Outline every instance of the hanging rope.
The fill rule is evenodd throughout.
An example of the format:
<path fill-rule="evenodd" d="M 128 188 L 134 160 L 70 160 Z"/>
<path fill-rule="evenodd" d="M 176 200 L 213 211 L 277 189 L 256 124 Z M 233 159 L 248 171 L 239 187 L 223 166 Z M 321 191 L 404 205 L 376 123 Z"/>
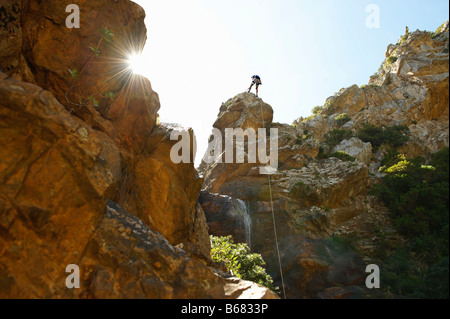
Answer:
<path fill-rule="evenodd" d="M 276 245 L 276 249 L 277 257 L 282 284 L 282 287 L 284 299 L 288 299 L 286 297 L 285 285 L 284 282 L 284 278 L 281 261 L 281 257 L 279 247 L 277 232 L 275 216 L 273 204 L 272 185 L 271 179 L 271 175 L 267 173 L 269 186 L 270 193 L 270 197 L 271 207 L 272 217 L 274 232 L 274 236 Z M 262 104 L 260 104 L 261 112 L 261 118 L 264 129 L 265 127 L 265 123 L 263 115 L 263 111 Z"/>
<path fill-rule="evenodd" d="M 284 299 L 287 299 L 286 295 L 283 272 L 281 262 L 281 258 L 279 249 L 278 238 L 277 234 L 275 217 L 273 205 L 272 191 L 271 182 L 271 178 L 269 174 L 268 177 L 270 193 L 271 207 L 272 215 L 274 230 L 274 235 L 276 243 L 276 247 L 278 259 L 280 273 L 281 277 Z"/>

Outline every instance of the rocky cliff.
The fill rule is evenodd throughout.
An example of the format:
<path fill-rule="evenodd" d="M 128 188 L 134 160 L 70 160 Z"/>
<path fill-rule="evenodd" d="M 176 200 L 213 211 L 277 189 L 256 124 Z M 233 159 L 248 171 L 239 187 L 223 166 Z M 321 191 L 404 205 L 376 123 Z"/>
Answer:
<path fill-rule="evenodd" d="M 66 27 L 66 5 L 60 1 L 0 0 L 0 181 L 0 298 L 278 298 L 269 289 L 223 274 L 209 258 L 210 245 L 204 212 L 197 201 L 203 183 L 192 164 L 174 164 L 170 159 L 170 149 L 176 143 L 168 138 L 173 130 L 184 131 L 192 135 L 192 130 L 157 123 L 159 100 L 148 79 L 132 74 L 127 67 L 126 57 L 142 48 L 146 38 L 143 9 L 129 0 L 77 1 L 83 18 L 79 29 Z M 76 264 L 80 269 L 80 289 L 66 289 L 66 266 Z"/>
<path fill-rule="evenodd" d="M 410 158 L 421 156 L 425 158 L 449 145 L 449 30 L 447 21 L 436 33 L 421 31 L 404 34 L 396 45 L 389 45 L 385 60 L 377 73 L 362 88 L 355 85 L 340 91 L 314 110 L 314 115 L 308 118 L 298 118 L 292 125 L 272 123 L 273 113 L 272 107 L 250 93 L 240 94 L 224 103 L 213 127 L 222 131 L 226 128 L 277 128 L 279 170 L 269 177 L 259 174 L 260 163 L 226 164 L 219 160 L 209 164 L 203 163 L 199 169 L 205 180 L 200 202 L 205 211 L 211 233 L 218 235 L 233 235 L 236 241 L 251 243 L 251 250 L 262 254 L 268 264 L 268 271 L 280 285 L 281 281 L 272 213 L 273 208 L 279 244 L 281 265 L 288 298 L 351 298 L 380 297 L 377 293 L 365 288 L 366 265 L 379 262 L 376 257 L 380 250 L 386 250 L 406 242 L 393 226 L 387 209 L 379 198 L 371 195 L 370 189 L 384 176 L 380 169 L 394 151 Z M 361 129 L 372 129 L 397 131 L 391 145 L 361 140 Z M 251 236 L 249 240 L 240 216 L 241 212 L 233 203 L 238 200 L 243 201 L 251 221 Z"/>
<path fill-rule="evenodd" d="M 243 93 L 223 103 L 213 127 L 223 135 L 220 142 L 225 143 L 226 128 L 256 129 L 255 138 L 266 141 L 266 152 L 271 151 L 268 136 L 260 136 L 259 128 L 278 129 L 278 172 L 269 176 L 260 174 L 261 163 L 236 164 L 227 164 L 217 161 L 202 164 L 198 172 L 192 164 L 173 164 L 169 153 L 176 142 L 169 138 L 174 130 L 193 137 L 192 129 L 158 123 L 159 98 L 148 79 L 131 73 L 127 66 L 126 56 L 142 49 L 146 41 L 145 12 L 129 0 L 78 0 L 82 18 L 80 29 L 66 27 L 66 6 L 55 0 L 0 0 L 0 298 L 279 298 L 275 293 L 256 284 L 233 277 L 211 261 L 209 235 L 232 235 L 236 241 L 244 242 L 266 259 L 268 271 L 280 286 L 281 281 L 274 230 L 274 219 L 287 298 L 343 298 L 380 296 L 364 287 L 365 265 L 378 261 L 376 252 L 406 241 L 393 226 L 387 208 L 369 190 L 384 177 L 382 168 L 394 151 L 383 143 L 369 142 L 358 132 L 369 126 L 395 133 L 395 151 L 409 158 L 419 155 L 426 158 L 448 145 L 448 45 L 449 41 L 448 22 L 435 33 L 418 31 L 402 36 L 397 44 L 388 46 L 385 61 L 367 85 L 350 87 L 329 98 L 309 119 L 297 119 L 292 125 L 273 123 L 273 107 L 251 94 Z M 66 267 L 72 263 L 80 267 L 80 289 L 68 289 Z M 243 140 L 242 144 L 248 148 L 249 140 Z"/>

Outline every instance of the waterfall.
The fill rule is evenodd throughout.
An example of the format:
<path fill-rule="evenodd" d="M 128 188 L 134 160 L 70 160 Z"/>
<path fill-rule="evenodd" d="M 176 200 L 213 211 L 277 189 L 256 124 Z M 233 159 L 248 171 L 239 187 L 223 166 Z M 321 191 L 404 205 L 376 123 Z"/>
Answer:
<path fill-rule="evenodd" d="M 252 223 L 251 218 L 249 212 L 248 204 L 247 204 L 243 201 L 239 199 L 236 199 L 235 211 L 240 220 L 242 224 L 244 229 L 245 239 L 246 244 L 251 248 L 251 239 Z"/>

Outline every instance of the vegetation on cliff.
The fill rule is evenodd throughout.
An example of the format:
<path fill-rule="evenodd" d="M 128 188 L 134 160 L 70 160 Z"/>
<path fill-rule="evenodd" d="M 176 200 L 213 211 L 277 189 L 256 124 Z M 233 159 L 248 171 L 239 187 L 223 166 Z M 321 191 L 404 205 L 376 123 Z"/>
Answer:
<path fill-rule="evenodd" d="M 220 263 L 224 263 L 227 269 L 233 273 L 236 276 L 245 280 L 253 281 L 274 291 L 279 290 L 274 285 L 272 277 L 266 273 L 265 266 L 266 264 L 261 255 L 256 253 L 250 253 L 250 249 L 247 244 L 243 243 L 235 244 L 232 239 L 231 236 L 223 237 L 210 236 L 211 242 L 211 257 L 213 261 Z"/>
<path fill-rule="evenodd" d="M 399 147 L 406 144 L 409 139 L 409 128 L 406 126 L 392 126 L 384 128 L 369 124 L 364 124 L 362 129 L 357 132 L 357 137 L 366 142 L 370 142 L 375 149 L 379 147 L 384 144 L 387 144 L 392 147 Z"/>
<path fill-rule="evenodd" d="M 401 155 L 394 156 L 389 163 L 380 169 L 385 175 L 380 184 L 375 185 L 373 193 L 377 195 L 389 209 L 394 228 L 405 238 L 405 243 L 400 247 L 396 248 L 394 253 L 384 257 L 384 280 L 391 292 L 402 295 L 424 298 L 449 298 L 448 278 L 449 268 L 449 148 L 447 147 L 433 155 L 428 163 L 424 158 L 418 157 L 411 160 Z"/>
<path fill-rule="evenodd" d="M 334 153 L 330 155 L 330 151 L 342 142 L 356 136 L 358 138 L 362 141 L 368 143 L 370 142 L 375 150 L 384 145 L 388 146 L 391 152 L 395 152 L 395 148 L 405 145 L 410 139 L 410 134 L 408 126 L 395 126 L 383 127 L 365 123 L 356 133 L 348 129 L 344 129 L 338 128 L 330 130 L 324 135 L 324 140 L 321 146 L 319 157 L 321 159 L 331 157 L 336 157 L 340 158 L 339 154 Z M 348 119 L 345 115 L 337 118 L 346 120 Z M 345 157 L 344 160 L 354 160 L 351 158 Z"/>

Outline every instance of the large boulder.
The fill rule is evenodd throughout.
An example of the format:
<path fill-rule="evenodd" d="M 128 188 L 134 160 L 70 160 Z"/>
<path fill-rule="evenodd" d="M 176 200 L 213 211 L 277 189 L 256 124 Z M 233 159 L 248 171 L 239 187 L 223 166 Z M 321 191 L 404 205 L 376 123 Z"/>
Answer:
<path fill-rule="evenodd" d="M 266 129 L 266 148 L 269 149 L 270 143 L 267 137 L 271 132 L 267 129 L 272 127 L 273 113 L 273 108 L 261 99 L 250 93 L 241 93 L 222 104 L 217 120 L 213 125 L 214 128 L 220 130 L 221 136 L 213 137 L 222 139 L 214 142 L 222 143 L 222 148 L 223 154 L 218 154 L 212 163 L 205 163 L 203 160 L 198 170 L 204 177 L 205 182 L 202 188 L 211 193 L 216 193 L 232 195 L 228 190 L 239 189 L 242 193 L 239 199 L 247 199 L 256 196 L 259 191 L 252 188 L 252 185 L 261 185 L 266 175 L 260 175 L 260 168 L 262 165 L 259 160 L 258 152 L 260 147 L 258 129 Z M 238 145 L 243 147 L 244 163 L 237 162 L 237 140 L 235 137 L 227 139 L 225 129 L 242 129 L 244 133 L 247 129 L 254 130 L 255 136 L 255 140 L 251 143 L 257 143 L 256 147 L 256 162 L 251 162 L 248 158 L 250 139 L 245 138 L 243 144 Z M 230 164 L 228 160 L 227 146 L 232 142 L 233 160 Z"/>
<path fill-rule="evenodd" d="M 213 127 L 222 131 L 227 128 L 241 128 L 244 130 L 251 127 L 257 131 L 260 128 L 265 128 L 266 125 L 272 123 L 273 117 L 273 111 L 272 107 L 259 98 L 250 93 L 241 93 L 222 104 L 218 117 Z"/>
<path fill-rule="evenodd" d="M 197 201 L 203 180 L 198 175 L 192 163 L 186 163 L 174 164 L 170 156 L 172 147 L 179 142 L 169 139 L 173 129 L 187 132 L 192 142 L 193 138 L 193 131 L 171 125 L 158 125 L 147 139 L 146 153 L 133 157 L 124 169 L 125 175 L 121 184 L 119 201 L 127 211 L 139 217 L 149 226 L 160 233 L 174 245 L 188 241 L 192 238 L 193 227 L 197 214 L 202 215 L 202 212 L 196 209 Z M 201 240 L 209 247 L 209 240 L 207 235 Z M 209 256 L 209 250 L 204 252 Z"/>
<path fill-rule="evenodd" d="M 252 222 L 248 207 L 246 203 L 239 199 L 235 199 L 225 195 L 213 194 L 203 191 L 202 191 L 199 198 L 199 202 L 205 212 L 208 225 L 209 234 L 220 237 L 231 235 L 234 242 L 247 243 L 251 248 L 252 228 Z"/>
<path fill-rule="evenodd" d="M 364 264 L 360 257 L 353 251 L 339 242 L 333 239 L 324 239 L 314 240 L 296 236 L 285 238 L 280 246 L 283 252 L 281 258 L 281 264 L 283 268 L 285 284 L 288 288 L 286 292 L 288 298 L 296 299 L 305 298 L 320 298 L 324 291 L 329 288 L 338 286 L 343 287 L 354 286 L 363 287 L 365 277 L 366 277 Z M 369 295 L 369 291 L 367 288 L 355 296 L 360 298 L 364 297 L 364 293 Z"/>
<path fill-rule="evenodd" d="M 332 152 L 344 152 L 357 159 L 359 162 L 368 164 L 372 158 L 372 147 L 371 143 L 365 143 L 357 138 L 351 138 L 351 139 L 343 141 L 335 147 L 333 148 Z"/>
<path fill-rule="evenodd" d="M 335 158 L 331 158 L 326 160 L 311 162 L 300 170 L 290 170 L 283 173 L 285 175 L 275 180 L 276 185 L 288 191 L 288 195 L 298 200 L 305 206 L 317 206 L 333 208 L 338 206 L 346 199 L 366 193 L 369 189 L 368 170 L 367 166 L 359 163 L 345 162 Z"/>

